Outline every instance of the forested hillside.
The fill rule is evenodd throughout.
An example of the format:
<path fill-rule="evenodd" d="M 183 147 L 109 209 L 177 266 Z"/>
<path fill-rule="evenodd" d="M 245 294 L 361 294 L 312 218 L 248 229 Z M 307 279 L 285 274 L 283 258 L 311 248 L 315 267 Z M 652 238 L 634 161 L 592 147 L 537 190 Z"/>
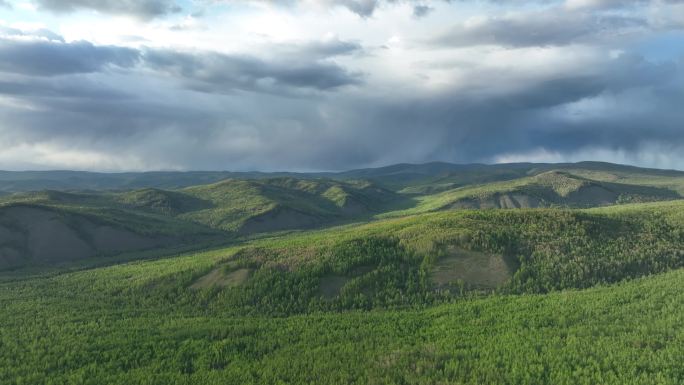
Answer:
<path fill-rule="evenodd" d="M 668 272 L 683 265 L 682 203 L 660 203 L 589 210 L 454 211 L 422 215 L 260 240 L 230 248 L 60 274 L 34 276 L 6 273 L 0 286 L 0 300 L 5 309 L 0 315 L 0 382 L 10 384 L 43 383 L 101 383 L 154 384 L 183 383 L 230 384 L 286 382 L 293 383 L 499 383 L 533 384 L 546 383 L 653 383 L 678 384 L 684 377 L 677 363 L 681 350 L 682 271 Z M 434 278 L 459 273 L 482 258 L 491 262 L 494 255 L 510 262 L 510 277 L 495 286 L 482 285 L 483 276 L 472 276 L 481 283 L 457 279 L 442 286 Z"/>
<path fill-rule="evenodd" d="M 682 273 L 684 265 L 684 207 L 677 173 L 599 165 L 510 165 L 479 176 L 465 171 L 458 177 L 448 164 L 430 164 L 350 173 L 342 179 L 289 177 L 224 180 L 214 183 L 172 189 L 148 188 L 119 191 L 72 191 L 50 190 L 9 194 L 0 199 L 0 384 L 200 384 L 298 383 L 419 384 L 457 383 L 564 384 L 679 384 L 684 378 L 676 360 L 684 353 L 679 306 L 684 303 Z M 429 173 L 471 182 L 458 188 Z M 411 175 L 402 187 L 390 181 L 405 174 Z M 488 177 L 513 179 L 484 182 Z"/>

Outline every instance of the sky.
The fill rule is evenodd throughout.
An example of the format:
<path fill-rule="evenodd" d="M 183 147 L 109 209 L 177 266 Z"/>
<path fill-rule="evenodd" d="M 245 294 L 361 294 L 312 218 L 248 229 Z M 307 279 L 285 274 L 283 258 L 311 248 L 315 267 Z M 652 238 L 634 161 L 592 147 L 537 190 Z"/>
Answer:
<path fill-rule="evenodd" d="M 434 161 L 469 163 L 605 161 L 651 167 L 684 169 L 684 0 L 279 0 L 0 0 L 0 170 L 68 169 L 102 171 L 197 170 L 328 171 Z"/>

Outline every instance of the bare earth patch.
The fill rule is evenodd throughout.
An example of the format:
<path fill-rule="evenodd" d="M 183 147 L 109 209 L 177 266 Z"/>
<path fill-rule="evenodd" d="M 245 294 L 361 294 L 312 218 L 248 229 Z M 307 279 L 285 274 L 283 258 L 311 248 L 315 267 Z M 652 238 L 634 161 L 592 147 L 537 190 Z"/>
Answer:
<path fill-rule="evenodd" d="M 193 283 L 190 288 L 194 290 L 205 289 L 215 287 L 225 288 L 228 287 L 236 287 L 244 285 L 253 273 L 253 269 L 243 268 L 227 273 L 225 272 L 224 265 L 216 268 L 209 273 L 203 276 Z"/>
<path fill-rule="evenodd" d="M 320 285 L 320 292 L 323 297 L 327 299 L 331 299 L 339 295 L 341 290 L 351 278 L 347 277 L 338 275 L 328 275 L 321 278 Z"/>
<path fill-rule="evenodd" d="M 431 276 L 434 283 L 438 287 L 446 287 L 458 281 L 463 282 L 470 286 L 480 288 L 495 288 L 500 286 L 512 277 L 513 271 L 502 255 L 490 254 L 465 250 L 456 248 L 451 248 L 448 256 L 440 259 L 436 262 L 431 272 Z"/>
<path fill-rule="evenodd" d="M 361 276 L 373 270 L 373 266 L 359 266 L 351 270 L 347 275 L 329 274 L 321 277 L 319 285 L 319 293 L 326 299 L 332 299 L 338 296 L 345 285 L 354 278 Z"/>

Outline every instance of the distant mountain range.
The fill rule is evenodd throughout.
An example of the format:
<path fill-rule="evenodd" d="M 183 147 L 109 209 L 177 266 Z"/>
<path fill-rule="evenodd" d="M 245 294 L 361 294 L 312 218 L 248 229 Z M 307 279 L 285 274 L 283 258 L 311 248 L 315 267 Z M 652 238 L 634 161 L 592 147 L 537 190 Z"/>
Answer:
<path fill-rule="evenodd" d="M 47 190 L 59 190 L 63 191 L 76 190 L 126 190 L 146 188 L 175 189 L 204 184 L 209 184 L 228 179 L 262 179 L 284 177 L 303 179 L 314 179 L 323 178 L 339 180 L 363 179 L 372 181 L 384 187 L 398 189 L 407 187 L 444 190 L 452 187 L 470 184 L 509 180 L 553 170 L 574 170 L 612 172 L 620 174 L 636 174 L 663 177 L 684 177 L 684 171 L 653 169 L 599 162 L 559 163 L 517 163 L 488 165 L 482 164 L 456 164 L 440 162 L 432 162 L 423 164 L 399 164 L 383 167 L 334 172 L 303 173 L 287 172 L 173 171 L 106 173 L 79 171 L 0 171 L 0 192 L 8 193 Z"/>

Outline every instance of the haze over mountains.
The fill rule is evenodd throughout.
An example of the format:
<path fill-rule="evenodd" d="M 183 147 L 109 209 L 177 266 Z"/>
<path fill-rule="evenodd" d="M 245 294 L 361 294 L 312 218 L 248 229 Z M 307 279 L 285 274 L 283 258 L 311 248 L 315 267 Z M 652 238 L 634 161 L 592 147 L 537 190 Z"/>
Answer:
<path fill-rule="evenodd" d="M 647 170 L 651 174 L 658 175 L 683 176 L 684 172 L 675 170 L 646 169 L 633 166 L 618 165 L 600 162 L 560 163 L 519 163 L 487 165 L 483 164 L 456 164 L 440 162 L 421 164 L 398 164 L 384 167 L 335 172 L 300 173 L 294 172 L 233 172 L 229 171 L 143 172 L 105 173 L 78 171 L 0 171 L 0 192 L 22 192 L 48 189 L 61 190 L 120 190 L 140 188 L 181 188 L 201 184 L 208 184 L 231 178 L 240 179 L 256 179 L 282 177 L 289 177 L 306 179 L 317 178 L 327 178 L 340 180 L 361 179 L 369 179 L 388 186 L 406 186 L 410 184 L 468 183 L 480 183 L 505 180 L 550 170 L 560 170 L 577 168 L 587 170 L 609 170 L 625 173 Z"/>

